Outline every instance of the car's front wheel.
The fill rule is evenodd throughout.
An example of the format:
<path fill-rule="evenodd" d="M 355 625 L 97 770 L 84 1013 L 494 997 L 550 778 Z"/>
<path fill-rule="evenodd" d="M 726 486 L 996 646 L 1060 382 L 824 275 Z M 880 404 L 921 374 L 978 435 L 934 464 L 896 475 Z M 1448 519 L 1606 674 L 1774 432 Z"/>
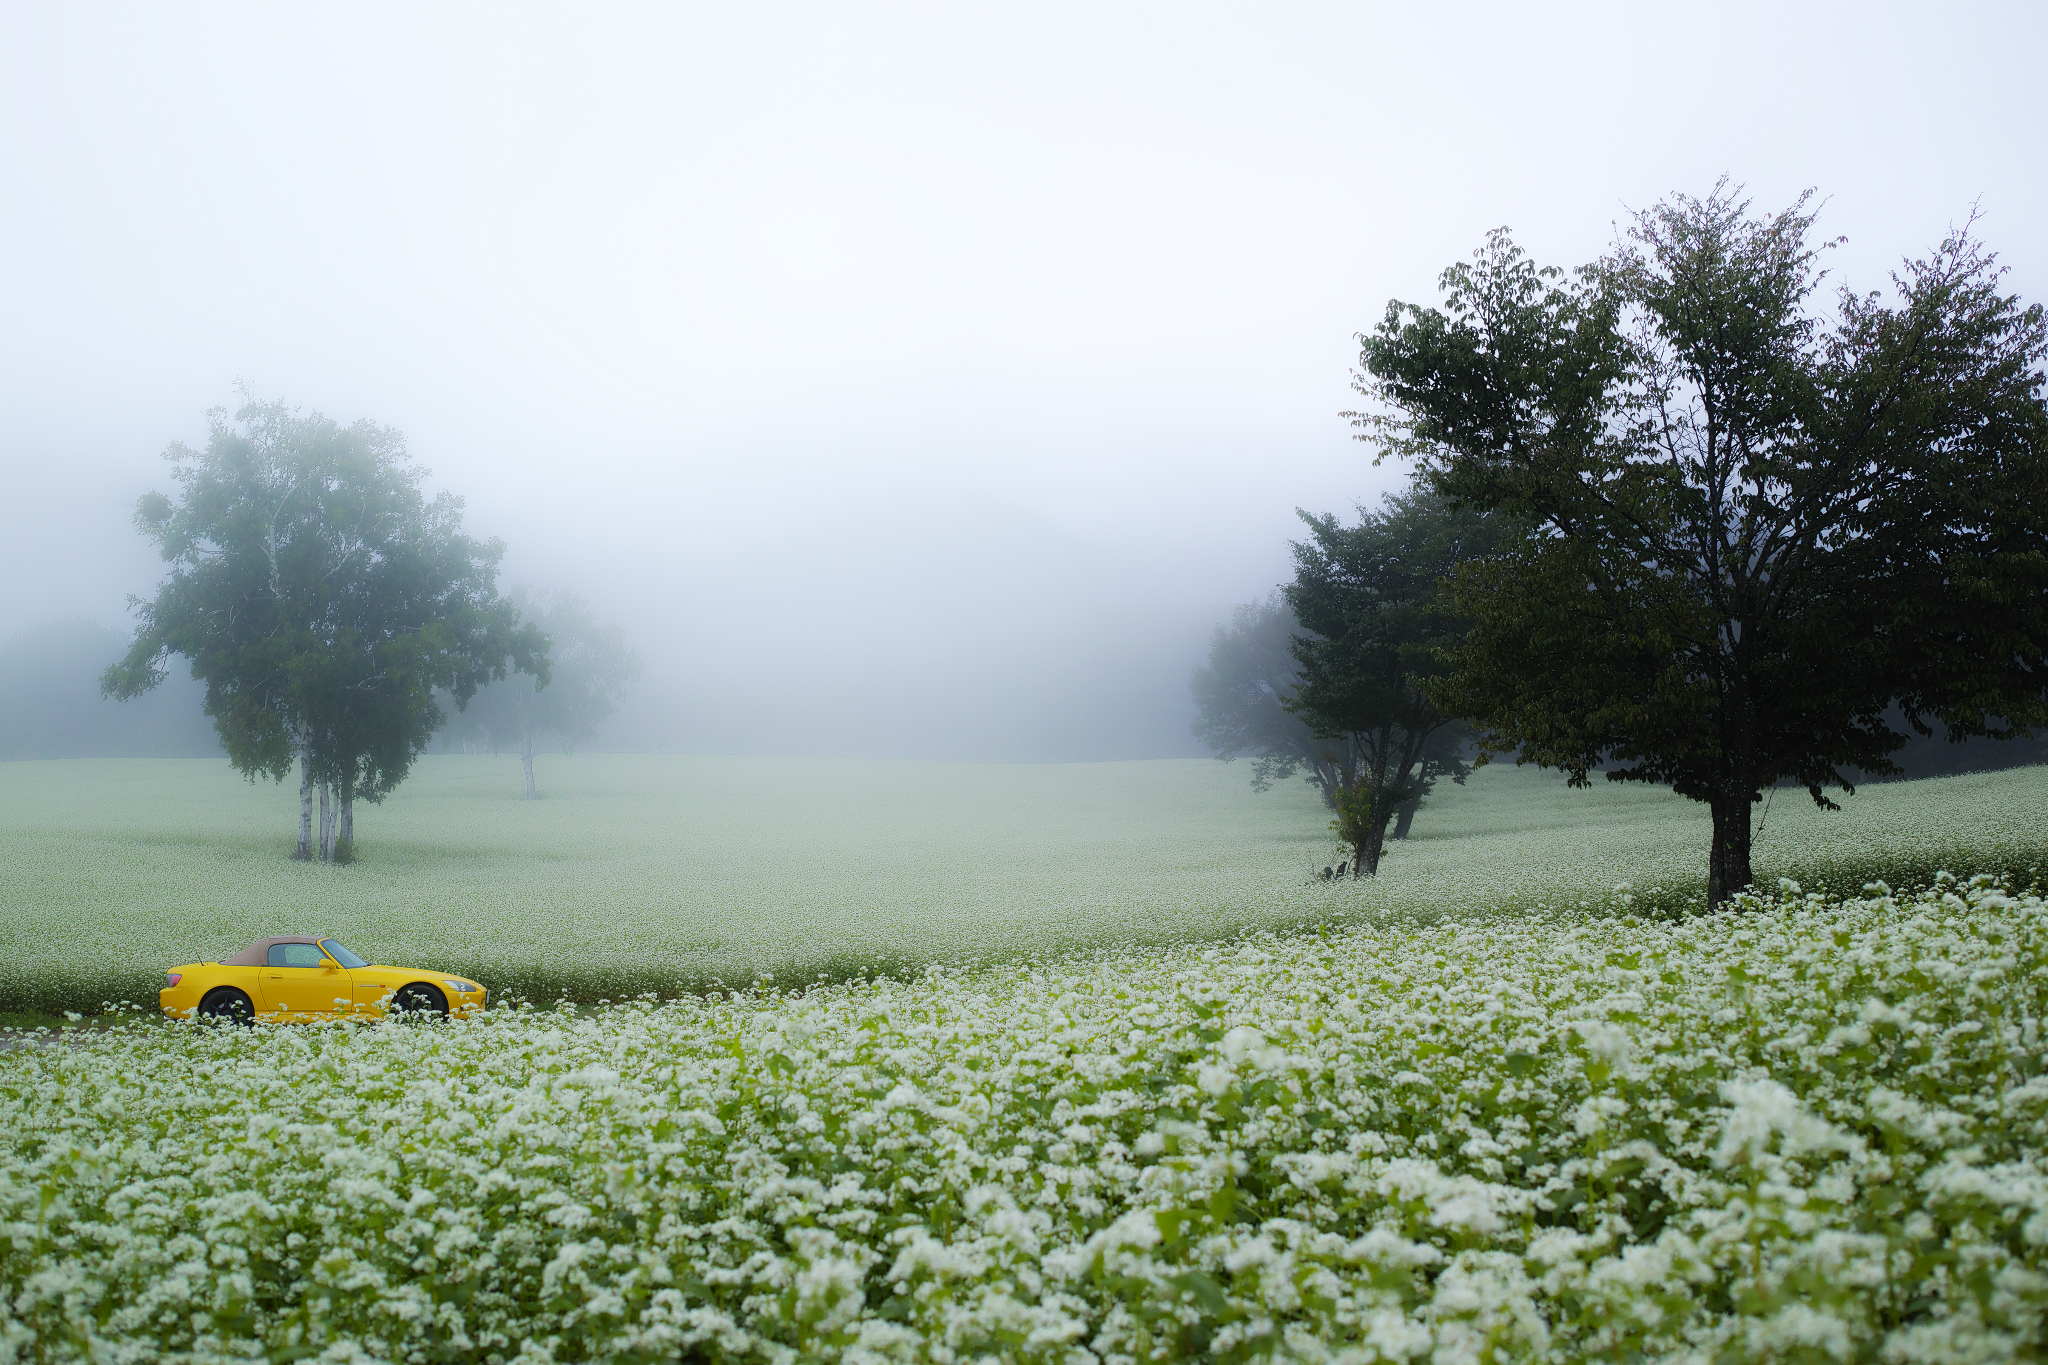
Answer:
<path fill-rule="evenodd" d="M 253 1003 L 245 993 L 232 987 L 219 987 L 207 993 L 197 1008 L 197 1016 L 225 1024 L 253 1025 L 255 1013 Z"/>
<path fill-rule="evenodd" d="M 393 996 L 389 1007 L 394 1016 L 422 1018 L 446 1017 L 449 1013 L 449 1007 L 445 996 L 433 986 L 416 982 L 400 988 Z"/>

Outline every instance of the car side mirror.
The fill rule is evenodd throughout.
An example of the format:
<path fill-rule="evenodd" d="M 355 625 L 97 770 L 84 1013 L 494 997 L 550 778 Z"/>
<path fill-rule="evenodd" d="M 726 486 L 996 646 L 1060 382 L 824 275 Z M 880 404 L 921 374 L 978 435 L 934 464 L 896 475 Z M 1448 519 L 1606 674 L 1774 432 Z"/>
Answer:
<path fill-rule="evenodd" d="M 340 971 L 341 969 L 338 963 L 331 958 L 323 959 L 326 971 L 331 973 Z"/>

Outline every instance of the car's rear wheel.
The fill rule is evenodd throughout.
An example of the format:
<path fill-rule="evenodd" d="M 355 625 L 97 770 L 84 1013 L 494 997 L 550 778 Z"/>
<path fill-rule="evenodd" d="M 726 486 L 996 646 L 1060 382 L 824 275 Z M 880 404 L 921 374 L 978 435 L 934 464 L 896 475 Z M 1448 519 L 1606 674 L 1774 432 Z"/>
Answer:
<path fill-rule="evenodd" d="M 244 992 L 231 987 L 219 987 L 207 993 L 197 1008 L 197 1016 L 225 1024 L 253 1025 L 255 1013 L 252 1001 Z"/>
<path fill-rule="evenodd" d="M 434 986 L 416 982 L 400 988 L 392 997 L 390 1009 L 395 1016 L 414 1018 L 445 1018 L 450 1010 L 445 996 Z"/>

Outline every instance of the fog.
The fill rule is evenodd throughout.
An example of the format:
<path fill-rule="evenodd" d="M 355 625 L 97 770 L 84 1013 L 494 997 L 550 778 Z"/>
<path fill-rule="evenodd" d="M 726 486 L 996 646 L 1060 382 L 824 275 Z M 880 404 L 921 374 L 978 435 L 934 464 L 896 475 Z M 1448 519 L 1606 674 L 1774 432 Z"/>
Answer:
<path fill-rule="evenodd" d="M 256 395 L 402 428 L 434 483 L 467 497 L 469 529 L 506 540 L 505 582 L 574 589 L 628 628 L 647 668 L 606 747 L 1037 760 L 1192 755 L 1187 677 L 1213 624 L 1287 575 L 1294 507 L 1341 511 L 1393 485 L 1342 421 L 1355 342 L 1392 297 L 1432 300 L 1436 273 L 1504 223 L 1540 258 L 1571 265 L 1599 253 L 1628 209 L 1732 175 L 1769 208 L 1817 186 L 1839 278 L 1867 288 L 1978 205 L 2022 295 L 2045 296 L 2040 7 L 1770 4 L 1701 7 L 1468 5 L 10 6 L 0 18 L 0 488 L 0 642 L 58 618 L 126 628 L 125 595 L 151 592 L 161 568 L 127 521 L 135 496 L 170 484 L 158 455 L 246 384 Z"/>

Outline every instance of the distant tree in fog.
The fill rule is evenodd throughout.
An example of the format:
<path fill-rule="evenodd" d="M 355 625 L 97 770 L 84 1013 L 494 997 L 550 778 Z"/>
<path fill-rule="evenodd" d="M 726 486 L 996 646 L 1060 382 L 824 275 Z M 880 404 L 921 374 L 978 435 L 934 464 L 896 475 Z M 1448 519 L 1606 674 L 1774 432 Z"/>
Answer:
<path fill-rule="evenodd" d="M 1500 539 L 1498 517 L 1454 509 L 1445 499 L 1413 487 L 1388 498 L 1382 510 L 1362 514 L 1357 526 L 1343 527 L 1334 516 L 1302 514 L 1312 536 L 1295 544 L 1296 576 L 1283 593 L 1301 627 L 1291 646 L 1300 676 L 1284 705 L 1324 742 L 1348 758 L 1348 776 L 1337 803 L 1355 876 L 1376 874 L 1389 823 L 1401 812 L 1403 830 L 1419 802 L 1442 775 L 1462 783 L 1469 772 L 1466 728 L 1431 704 L 1422 684 L 1442 671 L 1436 652 L 1461 642 L 1465 626 L 1442 597 L 1440 582 L 1456 564 L 1488 553 Z"/>
<path fill-rule="evenodd" d="M 97 681 L 107 662 L 127 649 L 127 633 L 84 620 L 57 620 L 37 625 L 0 644 L 0 760 L 99 757 L 204 757 L 221 751 L 202 709 L 203 689 L 188 678 L 173 676 L 150 697 L 126 706 L 101 698 Z"/>
<path fill-rule="evenodd" d="M 378 800 L 401 780 L 442 719 L 433 692 L 442 687 L 461 705 L 485 682 L 514 666 L 546 673 L 546 638 L 494 590 L 501 543 L 475 541 L 461 532 L 461 501 L 446 493 L 429 500 L 396 432 L 364 421 L 345 428 L 319 415 L 251 401 L 233 415 L 215 409 L 205 449 L 169 448 L 180 497 L 151 492 L 139 499 L 134 521 L 173 567 L 154 599 L 134 603 L 140 622 L 127 655 L 102 675 L 102 692 L 120 700 L 137 696 L 163 681 L 168 656 L 183 655 L 206 690 L 205 707 L 235 768 L 282 781 L 296 760 L 301 774 L 297 857 L 325 859 L 352 849 L 354 798 Z M 315 793 L 322 808 L 317 848 L 311 827 Z"/>
<path fill-rule="evenodd" d="M 531 597 L 515 591 L 513 601 L 550 639 L 550 677 L 544 686 L 529 672 L 515 671 L 479 691 L 451 732 L 457 736 L 477 736 L 496 753 L 509 748 L 521 754 L 527 799 L 535 799 L 534 756 L 545 740 L 554 742 L 566 753 L 595 738 L 596 730 L 640 673 L 641 663 L 619 626 L 599 623 L 585 600 L 565 590 Z"/>
<path fill-rule="evenodd" d="M 1331 811 L 1340 811 L 1340 797 L 1356 784 L 1363 746 L 1350 735 L 1319 735 L 1307 720 L 1289 709 L 1302 674 L 1293 649 L 1299 626 L 1283 595 L 1277 591 L 1264 602 L 1238 605 L 1229 624 L 1216 629 L 1207 663 L 1195 668 L 1191 686 L 1198 709 L 1192 732 L 1225 762 L 1241 756 L 1251 757 L 1253 790 L 1266 791 L 1276 782 L 1303 771 Z M 1419 794 L 1397 807 L 1391 838 L 1406 839 L 1421 798 Z"/>
<path fill-rule="evenodd" d="M 1304 769 L 1329 805 L 1348 782 L 1343 756 L 1333 752 L 1306 721 L 1286 709 L 1301 674 L 1291 648 L 1298 623 L 1278 592 L 1262 602 L 1236 606 L 1230 624 L 1217 627 L 1211 642 L 1208 661 L 1194 669 L 1191 686 L 1198 713 L 1191 730 L 1220 760 L 1251 757 L 1253 790 L 1262 791 Z"/>

